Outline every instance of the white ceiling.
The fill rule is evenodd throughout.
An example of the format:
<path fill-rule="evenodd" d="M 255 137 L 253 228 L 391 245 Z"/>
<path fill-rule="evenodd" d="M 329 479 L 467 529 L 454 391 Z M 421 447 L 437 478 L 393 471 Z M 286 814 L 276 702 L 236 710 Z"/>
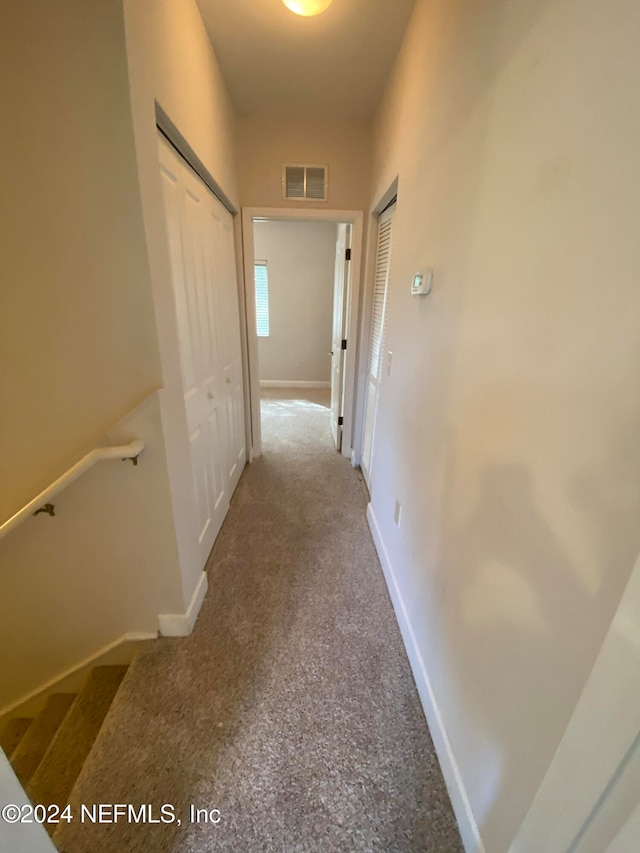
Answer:
<path fill-rule="evenodd" d="M 381 95 L 416 0 L 334 0 L 328 10 L 316 17 L 301 17 L 288 10 L 280 0 L 196 0 L 237 110 L 243 116 L 338 119 L 350 118 L 365 119 L 372 117 Z"/>

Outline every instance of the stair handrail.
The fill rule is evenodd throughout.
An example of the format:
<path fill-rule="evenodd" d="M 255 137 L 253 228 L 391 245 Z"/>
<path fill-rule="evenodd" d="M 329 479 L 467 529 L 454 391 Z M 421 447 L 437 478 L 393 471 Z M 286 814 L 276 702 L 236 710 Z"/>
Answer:
<path fill-rule="evenodd" d="M 54 514 L 50 501 L 69 485 L 94 466 L 97 462 L 112 459 L 132 460 L 134 465 L 138 464 L 137 459 L 145 446 L 145 442 L 139 438 L 126 445 L 114 446 L 102 446 L 93 449 L 72 466 L 46 488 L 13 515 L 0 525 L 0 540 L 13 530 L 28 517 L 42 510 Z"/>

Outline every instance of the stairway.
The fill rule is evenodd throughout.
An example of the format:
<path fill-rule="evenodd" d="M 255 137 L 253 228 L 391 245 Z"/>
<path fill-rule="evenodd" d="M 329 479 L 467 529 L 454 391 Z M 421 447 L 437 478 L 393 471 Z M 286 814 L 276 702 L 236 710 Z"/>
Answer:
<path fill-rule="evenodd" d="M 62 809 L 68 802 L 73 789 L 128 668 L 124 665 L 95 666 L 91 671 L 86 682 L 78 694 L 62 693 L 50 695 L 40 713 L 32 719 L 21 717 L 8 720 L 0 734 L 0 745 L 9 759 L 13 769 L 33 804 L 56 804 Z M 47 828 L 52 835 L 58 824 L 49 824 Z"/>

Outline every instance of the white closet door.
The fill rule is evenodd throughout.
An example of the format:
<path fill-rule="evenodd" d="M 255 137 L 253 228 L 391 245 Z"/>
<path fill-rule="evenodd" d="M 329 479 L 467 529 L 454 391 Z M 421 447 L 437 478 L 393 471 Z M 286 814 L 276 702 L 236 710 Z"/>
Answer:
<path fill-rule="evenodd" d="M 372 306 L 369 351 L 361 465 L 364 476 L 370 491 L 372 487 L 372 472 L 378 397 L 384 359 L 384 343 L 392 238 L 392 222 L 395 205 L 382 214 L 379 219 L 374 287 Z"/>
<path fill-rule="evenodd" d="M 180 354 L 195 496 L 198 515 L 198 539 L 203 567 L 229 507 L 229 501 L 244 464 L 244 416 L 240 413 L 243 435 L 242 457 L 236 460 L 233 478 L 229 476 L 229 458 L 232 453 L 236 456 L 238 438 L 228 426 L 228 405 L 229 391 L 225 369 L 226 352 L 229 346 L 236 347 L 240 354 L 240 333 L 235 270 L 228 271 L 227 255 L 233 251 L 231 216 L 199 178 L 161 136 L 160 141 L 160 158 L 179 337 Z M 231 319 L 228 306 L 235 298 L 235 315 Z M 240 402 L 242 406 L 242 375 L 240 366 Z M 224 217 L 231 223 L 225 232 Z"/>

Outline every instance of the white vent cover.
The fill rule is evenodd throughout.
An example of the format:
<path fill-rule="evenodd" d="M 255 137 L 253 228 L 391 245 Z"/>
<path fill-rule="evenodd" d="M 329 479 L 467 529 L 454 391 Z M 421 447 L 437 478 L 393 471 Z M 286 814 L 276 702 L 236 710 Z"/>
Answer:
<path fill-rule="evenodd" d="M 328 171 L 327 166 L 295 165 L 284 165 L 283 170 L 283 194 L 285 199 L 302 201 L 306 200 L 327 201 Z"/>

